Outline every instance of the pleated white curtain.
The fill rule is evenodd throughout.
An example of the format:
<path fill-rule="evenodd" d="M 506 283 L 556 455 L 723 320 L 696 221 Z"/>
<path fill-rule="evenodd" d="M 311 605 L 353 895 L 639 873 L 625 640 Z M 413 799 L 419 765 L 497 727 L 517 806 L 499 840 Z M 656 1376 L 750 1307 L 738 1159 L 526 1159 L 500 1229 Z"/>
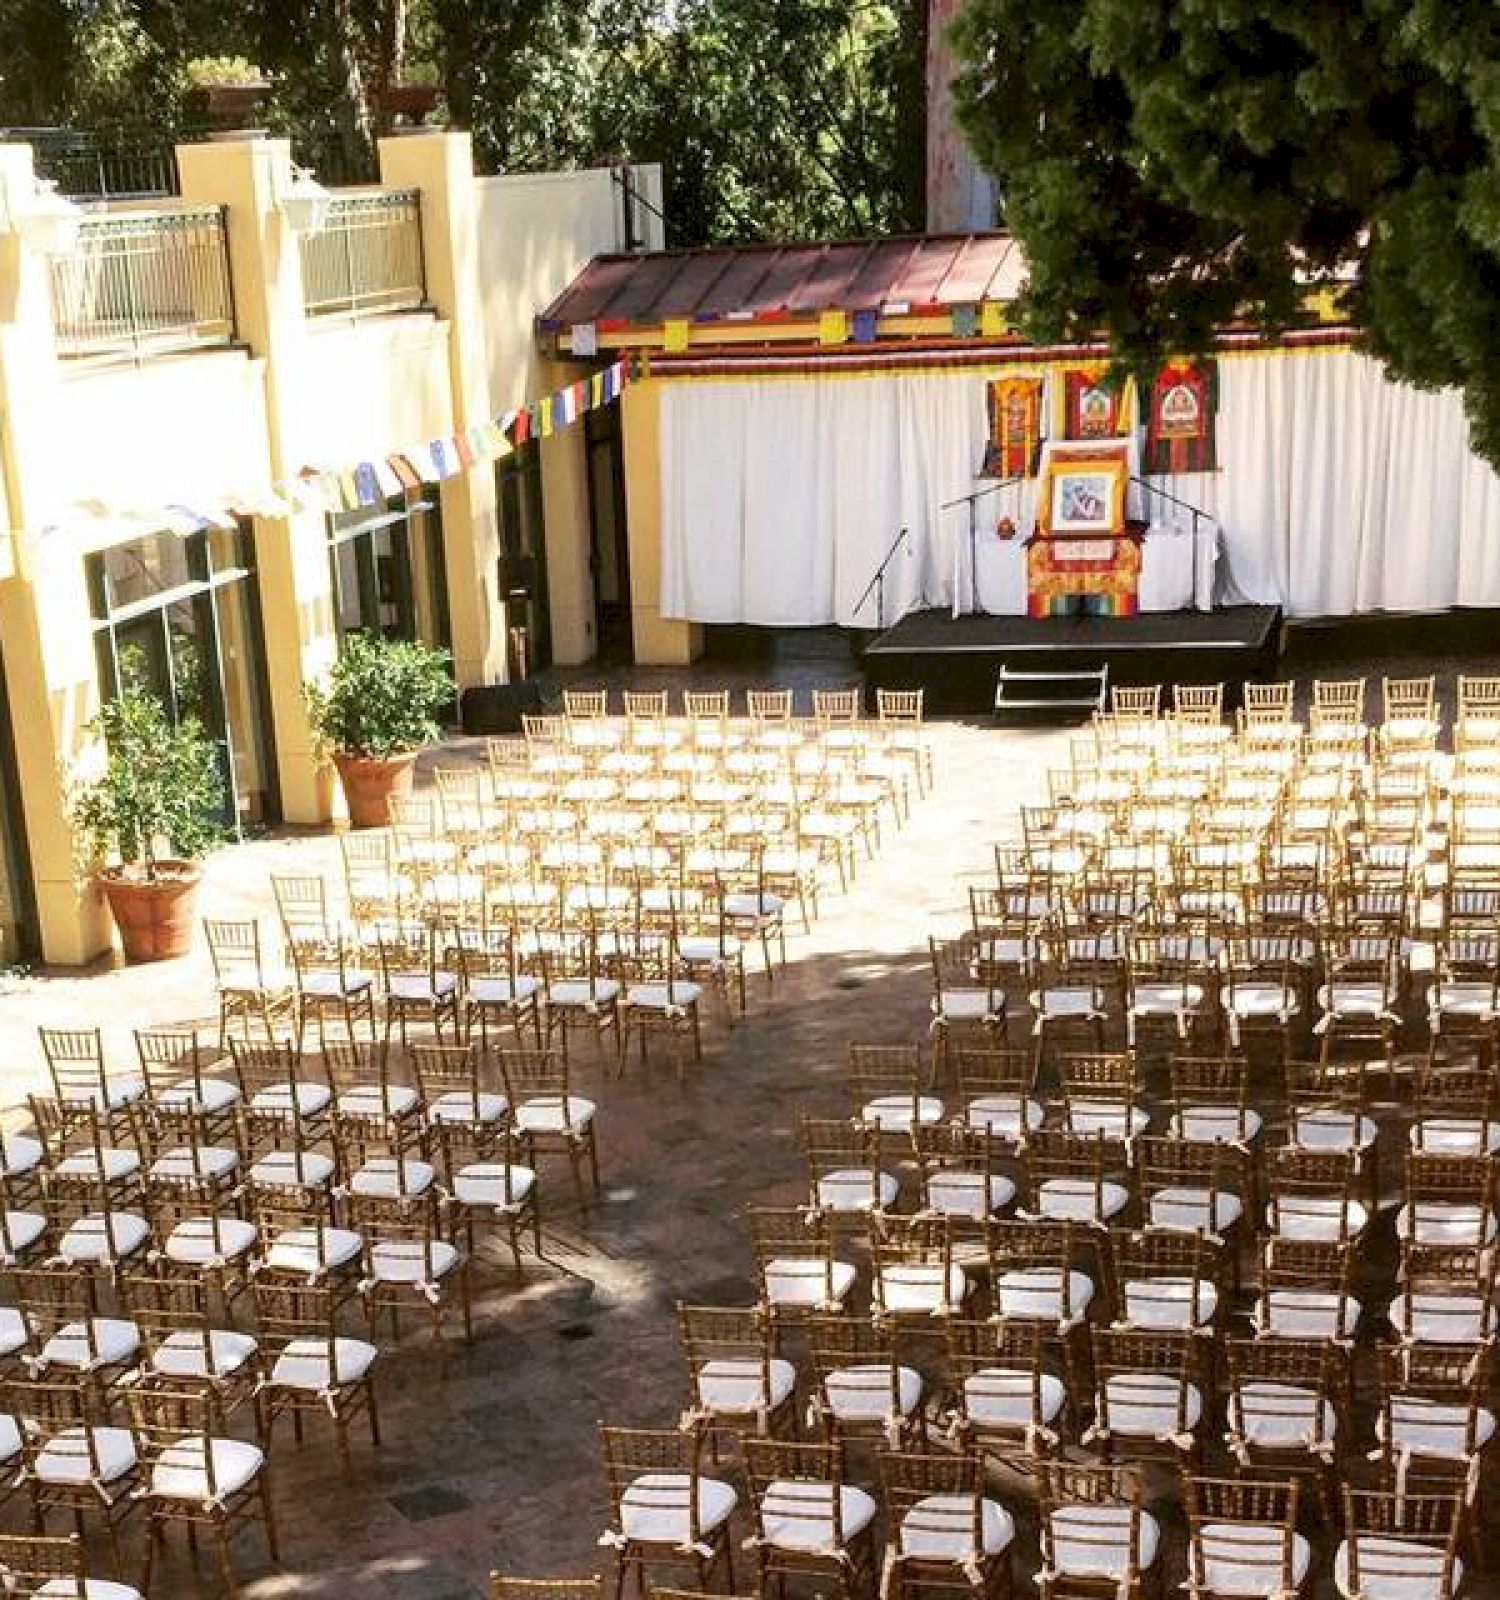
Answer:
<path fill-rule="evenodd" d="M 875 625 L 873 600 L 856 616 L 855 604 L 901 526 L 909 527 L 912 541 L 887 572 L 886 618 L 921 603 L 968 606 L 967 521 L 962 511 L 940 512 L 941 504 L 982 485 L 972 476 L 984 450 L 986 370 L 945 370 L 920 373 L 670 382 L 663 392 L 664 614 L 702 622 Z M 1220 361 L 1219 472 L 1166 479 L 1163 487 L 1216 516 L 1222 527 L 1221 593 L 1307 616 L 1500 605 L 1500 479 L 1470 451 L 1468 425 L 1456 394 L 1426 394 L 1387 382 L 1376 362 L 1347 350 L 1225 355 Z M 980 570 L 981 609 L 1022 612 L 1026 599 L 1019 565 Z M 986 503 L 979 520 L 987 538 L 1002 508 L 1027 532 L 1035 513 L 1030 492 Z"/>

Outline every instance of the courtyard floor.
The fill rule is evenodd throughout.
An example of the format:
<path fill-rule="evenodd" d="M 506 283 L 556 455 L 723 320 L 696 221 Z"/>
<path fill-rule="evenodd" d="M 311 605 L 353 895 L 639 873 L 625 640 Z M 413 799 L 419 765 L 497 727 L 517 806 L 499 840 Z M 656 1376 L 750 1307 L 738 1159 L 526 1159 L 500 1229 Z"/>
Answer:
<path fill-rule="evenodd" d="M 703 1065 L 680 1086 L 665 1065 L 630 1064 L 622 1081 L 579 1046 L 579 1090 L 598 1102 L 604 1194 L 590 1209 L 577 1208 L 565 1166 L 542 1175 L 546 1261 L 527 1260 L 518 1279 L 503 1248 L 480 1252 L 474 1343 L 451 1340 L 447 1379 L 416 1328 L 381 1358 L 382 1449 L 356 1435 L 357 1483 L 342 1483 L 331 1438 L 312 1432 L 301 1450 L 278 1438 L 271 1471 L 284 1563 L 272 1570 L 257 1532 L 242 1536 L 236 1556 L 249 1598 L 385 1596 L 393 1600 L 481 1600 L 492 1567 L 517 1575 L 568 1576 L 608 1570 L 610 1554 L 595 1543 L 609 1520 L 596 1431 L 599 1421 L 674 1426 L 684 1403 L 685 1379 L 674 1326 L 677 1303 L 746 1304 L 755 1297 L 752 1259 L 740 1213 L 754 1202 L 801 1203 L 805 1190 L 795 1133 L 800 1114 L 844 1115 L 843 1065 L 847 1041 L 902 1042 L 925 1036 L 930 988 L 925 938 L 967 924 L 967 887 L 991 876 L 993 842 L 1015 832 L 1018 805 L 1045 795 L 1047 769 L 1065 762 L 1068 734 L 939 722 L 930 731 L 938 784 L 844 896 L 832 892 L 810 934 L 792 933 L 789 966 L 771 991 L 755 976 L 749 1016 L 732 1031 L 714 1021 Z M 129 1060 L 134 1026 L 214 1019 L 214 992 L 204 952 L 169 967 L 15 978 L 0 991 L 0 1103 L 13 1109 L 44 1081 L 36 1024 L 100 1025 L 116 1058 Z M 274 918 L 269 874 L 292 866 L 338 872 L 335 840 L 323 836 L 264 839 L 221 852 L 207 866 L 204 913 Z M 206 1563 L 200 1573 L 178 1542 L 151 1589 L 164 1600 L 222 1592 Z M 766 676 L 803 685 L 836 681 L 845 668 L 810 645 L 811 654 Z M 480 759 L 480 741 L 453 740 L 425 762 Z M 743 683 L 742 674 L 707 672 L 698 681 Z M 1405 663 L 1362 663 L 1374 675 Z"/>

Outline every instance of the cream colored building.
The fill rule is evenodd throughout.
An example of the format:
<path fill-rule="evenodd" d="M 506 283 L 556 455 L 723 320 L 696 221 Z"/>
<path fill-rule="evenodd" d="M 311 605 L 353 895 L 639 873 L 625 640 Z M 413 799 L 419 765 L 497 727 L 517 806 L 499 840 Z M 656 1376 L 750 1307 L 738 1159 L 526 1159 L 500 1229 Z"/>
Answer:
<path fill-rule="evenodd" d="M 77 858 L 66 798 L 68 779 L 92 754 L 91 717 L 124 676 L 141 676 L 180 714 L 199 714 L 223 747 L 238 824 L 319 823 L 331 815 L 333 787 L 314 759 L 302 688 L 333 659 L 342 632 L 364 626 L 451 645 L 460 687 L 503 681 L 520 666 L 587 660 L 598 646 L 591 531 L 615 517 L 620 470 L 605 459 L 619 438 L 597 420 L 354 513 L 296 510 L 275 487 L 310 469 L 343 471 L 466 429 L 537 398 L 589 368 L 541 361 L 533 319 L 594 254 L 660 243 L 658 172 L 476 179 L 466 134 L 420 132 L 382 142 L 380 187 L 335 193 L 319 232 L 296 226 L 298 191 L 286 142 L 248 137 L 179 147 L 180 197 L 89 210 L 66 250 L 32 223 L 43 212 L 28 146 L 0 145 L 0 685 L 8 715 L 0 719 L 0 964 L 27 954 L 66 964 L 88 961 L 110 945 L 108 918 Z M 609 506 L 594 506 L 593 482 L 612 492 Z"/>

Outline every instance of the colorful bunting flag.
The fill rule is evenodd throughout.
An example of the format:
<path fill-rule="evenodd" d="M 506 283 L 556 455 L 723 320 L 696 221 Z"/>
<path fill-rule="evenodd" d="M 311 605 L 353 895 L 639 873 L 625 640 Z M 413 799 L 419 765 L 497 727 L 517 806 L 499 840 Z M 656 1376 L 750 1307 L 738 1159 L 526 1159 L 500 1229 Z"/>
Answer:
<path fill-rule="evenodd" d="M 852 338 L 855 343 L 865 344 L 874 343 L 878 340 L 878 312 L 870 307 L 854 311 L 852 321 Z"/>
<path fill-rule="evenodd" d="M 980 330 L 980 314 L 977 306 L 970 304 L 959 304 L 952 307 L 950 328 L 956 338 L 970 339 L 978 337 Z"/>
<path fill-rule="evenodd" d="M 1007 309 L 1004 303 L 996 301 L 987 301 L 982 304 L 980 330 L 981 336 L 988 338 L 1002 337 L 1009 332 Z"/>
<path fill-rule="evenodd" d="M 849 335 L 849 320 L 847 312 L 841 309 L 831 309 L 820 312 L 818 323 L 818 342 L 820 346 L 837 346 L 847 342 Z"/>
<path fill-rule="evenodd" d="M 689 349 L 691 333 L 690 323 L 684 319 L 669 319 L 663 325 L 663 341 L 666 352 L 671 354 L 684 353 Z"/>

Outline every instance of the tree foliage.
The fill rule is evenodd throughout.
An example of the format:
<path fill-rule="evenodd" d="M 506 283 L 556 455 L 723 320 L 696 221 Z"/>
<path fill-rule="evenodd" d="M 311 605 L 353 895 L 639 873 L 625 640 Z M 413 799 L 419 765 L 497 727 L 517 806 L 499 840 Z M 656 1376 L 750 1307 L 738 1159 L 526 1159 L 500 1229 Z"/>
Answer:
<path fill-rule="evenodd" d="M 1215 328 L 1239 317 L 1278 332 L 1298 322 L 1309 281 L 1336 283 L 1343 308 L 1395 376 L 1428 387 L 1454 385 L 1463 389 L 1478 449 L 1500 464 L 1500 46 L 1500 7 L 1421 0 L 1085 0 L 1077 6 L 1038 6 L 1031 0 L 971 0 L 956 27 L 960 113 L 977 155 L 998 177 L 1008 224 L 1026 249 L 1031 273 L 1022 316 L 1031 333 L 1048 340 L 1106 333 L 1123 363 L 1145 371 L 1175 351 L 1205 349 Z"/>
<path fill-rule="evenodd" d="M 191 123 L 194 109 L 184 68 L 193 57 L 242 55 L 273 76 L 275 87 L 264 119 L 337 182 L 373 174 L 373 140 L 384 130 L 381 87 L 415 71 L 442 82 L 452 122 L 472 130 L 481 171 L 539 171 L 623 159 L 663 163 L 673 243 L 802 238 L 916 227 L 922 218 L 924 0 L 251 0 L 229 8 L 208 0 L 8 0 L 0 9 L 0 123 L 177 130 Z"/>
<path fill-rule="evenodd" d="M 383 759 L 413 751 L 442 737 L 436 718 L 453 700 L 452 658 L 446 650 L 434 649 L 419 641 L 392 639 L 361 631 L 348 636 L 325 683 L 305 686 L 310 718 L 316 737 L 330 750 L 351 755 Z"/>

